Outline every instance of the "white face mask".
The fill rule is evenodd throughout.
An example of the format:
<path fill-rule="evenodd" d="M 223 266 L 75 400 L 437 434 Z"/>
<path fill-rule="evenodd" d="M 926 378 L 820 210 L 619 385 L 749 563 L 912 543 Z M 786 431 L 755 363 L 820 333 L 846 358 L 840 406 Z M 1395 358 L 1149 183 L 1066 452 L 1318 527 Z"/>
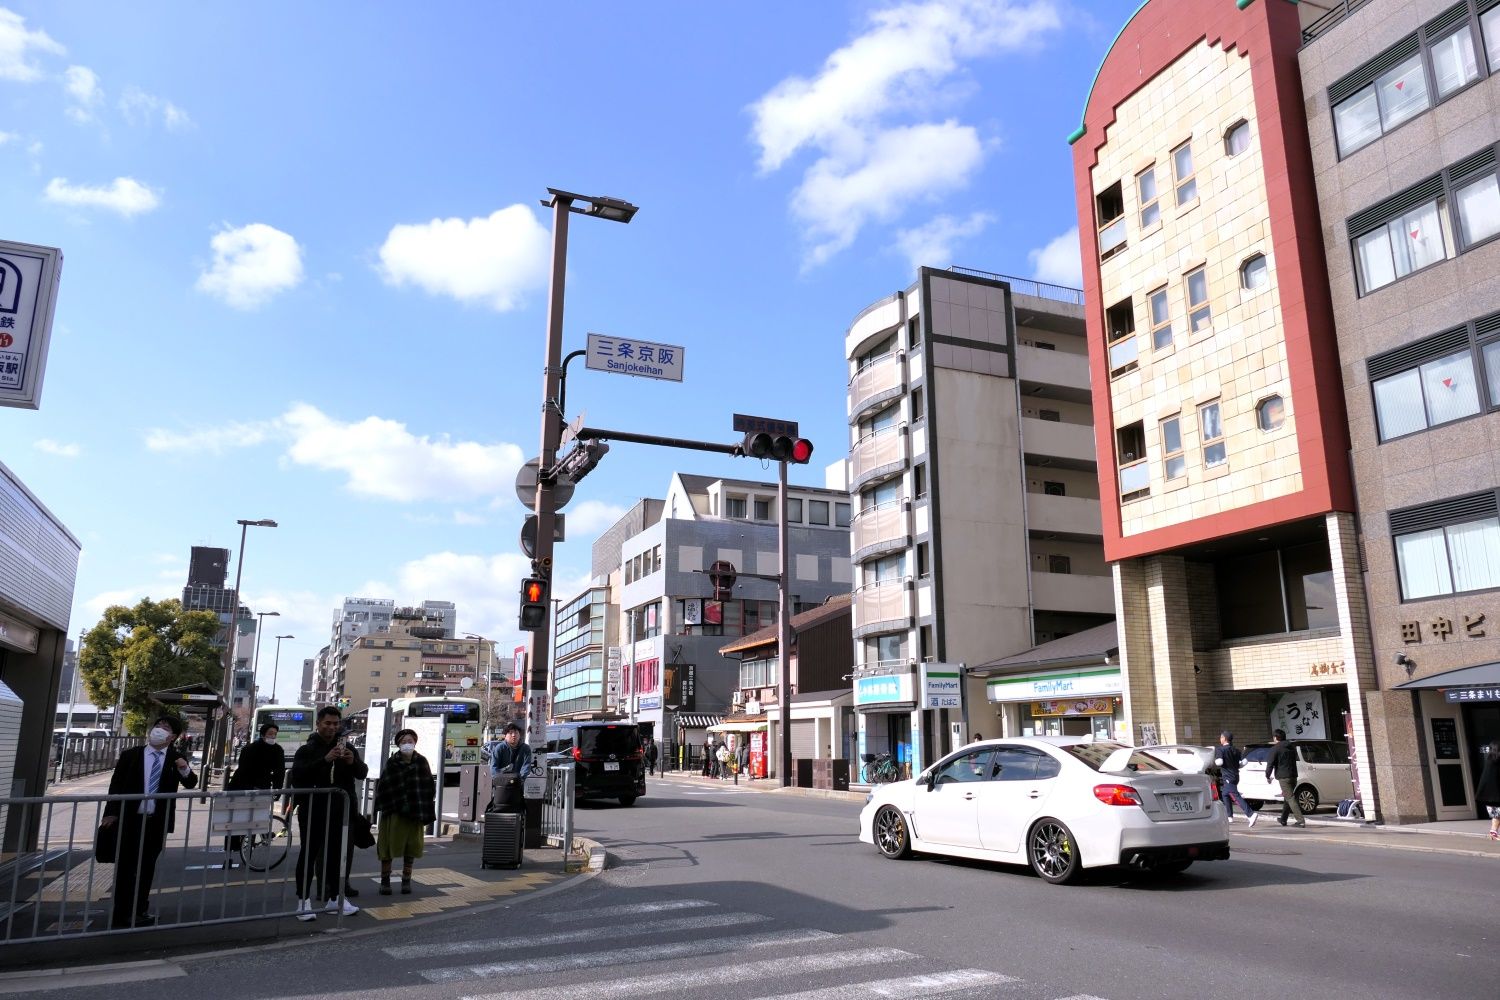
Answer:
<path fill-rule="evenodd" d="M 403 754 L 412 754 L 415 750 L 415 743 L 402 743 L 399 747 L 400 752 Z"/>
<path fill-rule="evenodd" d="M 166 745 L 170 740 L 172 734 L 170 730 L 162 727 L 156 727 L 151 730 L 148 735 L 149 742 L 155 747 L 161 747 Z"/>
<path fill-rule="evenodd" d="M 267 744 L 273 745 L 277 743 L 277 736 L 268 734 L 263 737 L 263 741 Z"/>

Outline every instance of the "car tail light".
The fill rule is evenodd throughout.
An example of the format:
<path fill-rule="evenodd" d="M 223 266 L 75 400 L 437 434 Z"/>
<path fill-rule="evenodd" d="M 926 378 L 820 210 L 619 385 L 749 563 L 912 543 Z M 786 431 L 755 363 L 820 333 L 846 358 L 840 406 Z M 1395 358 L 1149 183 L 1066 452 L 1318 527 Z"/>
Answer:
<path fill-rule="evenodd" d="M 582 761 L 583 757 L 580 747 L 574 746 L 571 751 L 572 756 L 575 762 Z"/>
<path fill-rule="evenodd" d="M 1213 801 L 1221 801 L 1221 793 L 1218 781 L 1210 781 L 1211 791 L 1211 796 Z"/>
<path fill-rule="evenodd" d="M 1136 790 L 1132 786 L 1117 784 L 1103 784 L 1094 786 L 1093 791 L 1096 798 L 1106 805 L 1119 806 L 1141 806 L 1141 800 Z"/>

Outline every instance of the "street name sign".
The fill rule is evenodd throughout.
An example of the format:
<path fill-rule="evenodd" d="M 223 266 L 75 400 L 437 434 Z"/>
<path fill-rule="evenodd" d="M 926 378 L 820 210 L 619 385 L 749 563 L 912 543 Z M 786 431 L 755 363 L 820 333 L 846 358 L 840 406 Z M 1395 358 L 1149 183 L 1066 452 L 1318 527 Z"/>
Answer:
<path fill-rule="evenodd" d="M 733 431 L 743 433 L 763 433 L 794 438 L 799 436 L 798 422 L 735 413 L 733 417 Z"/>
<path fill-rule="evenodd" d="M 38 409 L 50 338 L 63 253 L 58 249 L 4 241 L 0 241 L 0 406 Z"/>
<path fill-rule="evenodd" d="M 683 381 L 684 350 L 681 346 L 655 343 L 641 340 L 589 333 L 587 338 L 586 365 L 587 369 L 679 382 Z"/>

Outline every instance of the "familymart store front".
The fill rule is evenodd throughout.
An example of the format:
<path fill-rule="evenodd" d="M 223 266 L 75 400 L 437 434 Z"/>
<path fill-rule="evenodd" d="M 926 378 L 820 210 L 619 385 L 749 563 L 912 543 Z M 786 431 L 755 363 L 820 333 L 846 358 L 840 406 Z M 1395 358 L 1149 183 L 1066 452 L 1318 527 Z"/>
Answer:
<path fill-rule="evenodd" d="M 1098 739 L 1112 739 L 1123 732 L 1122 679 L 1118 668 L 1102 667 L 1092 670 L 1070 670 L 991 678 L 986 683 L 987 701 L 994 706 L 1005 736 L 1026 736 L 1091 735 Z"/>

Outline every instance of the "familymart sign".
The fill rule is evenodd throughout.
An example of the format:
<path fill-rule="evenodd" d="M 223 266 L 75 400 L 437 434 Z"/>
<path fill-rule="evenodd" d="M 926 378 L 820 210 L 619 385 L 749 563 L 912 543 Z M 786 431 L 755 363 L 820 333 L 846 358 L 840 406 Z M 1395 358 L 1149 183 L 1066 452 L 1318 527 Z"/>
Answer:
<path fill-rule="evenodd" d="M 991 702 L 1010 702 L 1109 695 L 1122 693 L 1122 679 L 1118 668 L 1103 669 L 993 678 L 988 681 L 986 691 L 987 700 Z"/>

